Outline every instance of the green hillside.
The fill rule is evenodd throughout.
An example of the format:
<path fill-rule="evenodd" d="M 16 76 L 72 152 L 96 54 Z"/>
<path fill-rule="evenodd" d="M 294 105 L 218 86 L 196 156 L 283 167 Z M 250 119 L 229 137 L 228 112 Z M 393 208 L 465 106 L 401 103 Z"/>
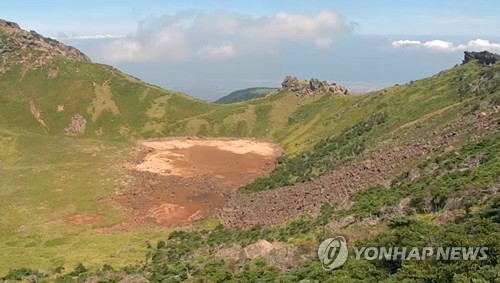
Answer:
<path fill-rule="evenodd" d="M 427 282 L 491 282 L 499 278 L 498 238 L 500 234 L 498 188 L 499 184 L 500 64 L 486 66 L 475 61 L 446 70 L 428 78 L 362 95 L 325 95 L 301 96 L 289 91 L 279 91 L 261 98 L 238 103 L 220 104 L 206 103 L 184 94 L 149 85 L 110 66 L 91 63 L 80 53 L 37 35 L 32 35 L 39 43 L 38 47 L 24 46 L 12 27 L 0 25 L 0 48 L 10 48 L 0 65 L 0 241 L 0 278 L 12 282 L 34 276 L 47 282 L 118 282 L 135 276 L 155 282 L 201 281 L 216 282 L 297 282 L 337 280 L 348 282 L 364 282 L 368 276 L 375 282 L 397 282 L 411 275 L 414 283 L 430 278 Z M 122 167 L 132 156 L 137 141 L 145 138 L 194 135 L 209 137 L 251 137 L 275 142 L 286 150 L 272 173 L 240 189 L 238 199 L 257 205 L 259 195 L 270 202 L 291 197 L 287 190 L 304 193 L 323 177 L 343 169 L 380 170 L 380 176 L 386 159 L 378 160 L 377 155 L 400 161 L 382 183 L 369 183 L 366 189 L 350 192 L 345 204 L 316 198 L 314 213 L 297 214 L 278 224 L 241 228 L 224 225 L 223 219 L 209 218 L 183 228 L 158 228 L 102 233 L 99 229 L 120 223 L 124 212 L 104 200 L 120 193 L 126 185 L 135 185 L 134 180 Z M 317 246 L 324 238 L 344 234 L 362 245 L 486 245 L 491 248 L 488 260 L 469 262 L 351 260 L 333 273 L 324 272 L 316 256 Z M 241 261 L 216 256 L 221 250 L 242 248 L 259 240 L 276 241 L 290 248 L 292 254 L 280 255 L 290 259 L 285 267 L 276 265 L 276 259 L 267 257 Z M 102 215 L 103 222 L 68 226 L 67 215 Z M 405 152 L 396 158 L 391 150 L 412 145 L 417 152 Z M 359 180 L 360 170 L 346 174 L 349 183 Z M 263 91 L 253 89 L 249 93 L 261 95 Z M 334 226 L 348 220 L 347 226 Z M 433 150 L 417 151 L 427 146 Z M 230 99 L 241 99 L 239 94 Z"/>
<path fill-rule="evenodd" d="M 278 90 L 278 88 L 260 87 L 256 87 L 252 88 L 249 88 L 235 91 L 215 101 L 214 103 L 223 104 L 242 102 L 267 96 L 269 94 Z"/>
<path fill-rule="evenodd" d="M 21 130 L 44 135 L 73 135 L 85 138 L 114 139 L 133 139 L 150 137 L 198 135 L 205 136 L 242 136 L 262 138 L 280 143 L 291 154 L 311 148 L 317 141 L 339 133 L 375 113 L 386 112 L 390 121 L 388 125 L 392 130 L 447 107 L 457 107 L 469 98 L 471 104 L 478 99 L 461 92 L 467 91 L 467 82 L 480 79 L 485 71 L 479 64 L 467 64 L 411 84 L 397 86 L 364 95 L 343 96 L 321 95 L 310 97 L 301 97 L 285 90 L 262 99 L 241 103 L 222 105 L 206 103 L 183 94 L 161 89 L 144 83 L 108 66 L 57 58 L 41 67 L 24 71 L 22 64 L 15 64 L 11 71 L 0 76 L 0 86 L 2 90 L 0 126 L 11 131 Z M 79 115 L 86 126 L 75 133 L 71 131 L 72 122 Z M 51 69 L 57 69 L 58 73 L 53 79 L 46 78 Z M 401 112 L 402 108 L 409 110 Z"/>

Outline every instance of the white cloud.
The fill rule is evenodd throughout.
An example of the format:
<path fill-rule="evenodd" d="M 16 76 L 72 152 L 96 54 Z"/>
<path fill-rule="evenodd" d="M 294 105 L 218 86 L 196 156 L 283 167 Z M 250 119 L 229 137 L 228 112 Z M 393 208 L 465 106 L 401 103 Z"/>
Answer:
<path fill-rule="evenodd" d="M 404 40 L 398 40 L 396 41 L 392 41 L 391 45 L 396 48 L 408 46 L 420 46 L 422 43 L 420 41 Z"/>
<path fill-rule="evenodd" d="M 114 39 L 127 37 L 124 35 L 115 35 L 107 34 L 87 35 L 80 35 L 72 34 L 71 36 L 67 36 L 67 35 L 63 33 L 59 33 L 55 39 L 60 39 L 64 40 L 71 39 L 76 39 L 76 40 L 80 39 L 84 40 L 93 39 Z"/>
<path fill-rule="evenodd" d="M 407 49 L 420 49 L 441 52 L 451 52 L 474 51 L 482 51 L 487 50 L 491 51 L 496 52 L 500 51 L 500 43 L 495 43 L 488 40 L 482 39 L 478 39 L 472 40 L 466 43 L 456 43 L 448 41 L 440 40 L 434 40 L 423 42 L 416 40 L 402 40 L 392 41 L 390 45 L 394 48 Z"/>
<path fill-rule="evenodd" d="M 233 45 L 229 43 L 230 44 L 225 44 L 218 46 L 209 45 L 204 47 L 199 50 L 198 54 L 204 57 L 214 59 L 230 58 L 235 56 L 235 50 Z"/>
<path fill-rule="evenodd" d="M 244 30 L 251 35 L 259 37 L 260 36 L 273 40 L 277 39 L 300 40 L 320 40 L 324 43 L 326 41 L 332 41 L 334 37 L 344 32 L 347 28 L 339 14 L 331 11 L 323 11 L 314 16 L 304 14 L 280 12 L 271 17 L 266 17 L 258 19 L 247 25 Z"/>
<path fill-rule="evenodd" d="M 299 42 L 308 43 L 317 48 L 329 48 L 336 39 L 351 32 L 353 26 L 346 23 L 338 13 L 331 11 L 323 11 L 313 15 L 306 14 L 281 12 L 271 16 L 265 16 L 254 18 L 246 15 L 224 12 L 204 13 L 189 10 L 146 20 L 140 22 L 136 34 L 128 37 L 105 42 L 92 49 L 91 56 L 99 60 L 108 61 L 178 60 L 213 59 L 226 59 L 235 57 L 276 51 L 280 43 Z"/>
<path fill-rule="evenodd" d="M 108 60 L 113 61 L 117 61 L 122 60 L 131 61 L 138 60 L 142 56 L 141 51 L 141 46 L 136 42 L 132 40 L 126 39 L 114 41 L 107 45 L 103 46 L 103 50 L 107 55 Z M 112 52 L 115 50 L 119 50 L 119 52 Z"/>
<path fill-rule="evenodd" d="M 123 35 L 108 35 L 110 34 L 103 35 L 100 34 L 96 35 L 92 35 L 76 36 L 69 38 L 72 39 L 110 39 L 123 38 L 127 36 Z"/>
<path fill-rule="evenodd" d="M 452 42 L 440 40 L 433 40 L 423 43 L 423 45 L 424 47 L 430 49 L 442 51 L 452 51 L 457 47 Z"/>
<path fill-rule="evenodd" d="M 476 50 L 483 49 L 500 50 L 500 43 L 493 43 L 487 40 L 479 39 L 475 39 L 477 40 L 470 41 L 468 44 L 469 47 L 474 49 Z"/>

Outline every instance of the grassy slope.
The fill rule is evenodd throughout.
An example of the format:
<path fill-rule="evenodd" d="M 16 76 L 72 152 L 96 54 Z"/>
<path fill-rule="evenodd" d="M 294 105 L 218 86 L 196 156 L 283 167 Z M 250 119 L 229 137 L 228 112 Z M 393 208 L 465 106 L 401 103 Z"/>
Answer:
<path fill-rule="evenodd" d="M 342 97 L 326 97 L 298 108 L 289 119 L 290 129 L 284 128 L 287 133 L 278 139 L 291 154 L 281 160 L 281 165 L 269 175 L 245 187 L 247 191 L 257 191 L 276 188 L 316 178 L 352 159 L 359 158 L 382 147 L 386 148 L 409 141 L 417 140 L 430 131 L 435 131 L 449 124 L 453 121 L 488 104 L 499 104 L 500 64 L 490 68 L 482 68 L 476 64 L 469 64 L 442 72 L 432 77 L 401 86 L 392 87 L 366 95 Z M 472 89 L 480 89 L 481 95 Z"/>
<path fill-rule="evenodd" d="M 389 188 L 374 187 L 365 193 L 354 196 L 354 206 L 346 210 L 339 210 L 324 203 L 318 216 L 306 216 L 276 227 L 258 227 L 248 230 L 233 230 L 207 223 L 192 230 L 172 232 L 162 240 L 148 247 L 146 255 L 147 263 L 139 266 L 132 266 L 117 272 L 107 268 L 77 271 L 70 274 L 68 270 L 64 276 L 51 274 L 48 281 L 59 276 L 59 282 L 83 282 L 98 275 L 102 282 L 119 281 L 125 274 L 138 274 L 153 282 L 176 282 L 186 280 L 190 282 L 295 282 L 303 281 L 324 282 L 407 282 L 423 282 L 430 278 L 434 282 L 493 282 L 498 276 L 499 245 L 498 238 L 500 231 L 500 198 L 484 193 L 498 183 L 498 172 L 500 164 L 498 157 L 499 137 L 497 132 L 457 150 L 429 159 L 418 165 L 422 175 L 414 180 L 403 178 Z M 322 239 L 339 235 L 365 239 L 357 242 L 355 246 L 398 246 L 415 247 L 462 246 L 471 247 L 486 246 L 490 249 L 487 260 L 461 261 L 448 261 L 354 260 L 354 251 L 350 251 L 349 258 L 344 266 L 331 272 L 325 272 L 316 258 L 316 246 Z M 254 260 L 236 264 L 216 258 L 213 252 L 223 247 L 246 246 L 260 239 L 283 242 L 297 247 L 292 260 L 294 264 L 304 256 L 310 257 L 301 267 L 283 272 L 266 264 L 265 260 Z M 360 221 L 345 228 L 334 230 L 324 226 L 332 219 L 340 219 L 345 215 L 354 215 L 358 220 L 367 215 L 380 216 L 383 207 L 397 203 L 404 197 L 410 198 L 408 216 L 382 217 L 375 223 Z M 450 199 L 464 200 L 473 206 L 459 207 L 459 218 L 441 224 L 434 222 L 451 211 L 443 206 Z M 472 157 L 490 156 L 484 163 L 474 169 L 456 170 L 465 167 Z M 17 270 L 9 273 L 8 278 L 12 280 L 37 271 Z M 428 204 L 421 196 L 432 191 L 433 203 L 438 204 L 429 211 Z M 444 187 L 441 191 L 433 192 L 435 186 Z M 432 172 L 427 171 L 427 166 L 434 168 Z M 278 258 L 289 262 L 291 258 Z M 38 274 L 44 278 L 48 275 Z"/>
<path fill-rule="evenodd" d="M 27 72 L 20 83 L 22 66 L 16 66 L 12 72 L 0 76 L 0 205 L 1 224 L 0 243 L 3 253 L 0 262 L 0 274 L 12 267 L 31 266 L 48 268 L 57 265 L 71 266 L 80 261 L 96 265 L 105 262 L 122 263 L 142 258 L 142 244 L 145 239 L 153 240 L 164 235 L 166 231 L 139 231 L 132 233 L 121 233 L 120 237 L 92 232 L 92 227 L 67 226 L 64 219 L 76 213 L 103 214 L 108 222 L 101 225 L 117 223 L 120 218 L 118 211 L 99 201 L 117 190 L 125 177 L 118 166 L 124 159 L 137 138 L 174 135 L 249 136 L 267 139 L 280 143 L 291 155 L 311 149 L 320 140 L 335 135 L 376 113 L 385 112 L 389 118 L 382 129 L 370 133 L 371 149 L 375 148 L 389 136 L 396 136 L 403 127 L 442 110 L 458 111 L 444 117 L 453 119 L 460 115 L 461 105 L 470 101 L 460 95 L 461 80 L 468 82 L 482 70 L 478 64 L 468 64 L 409 85 L 397 86 L 370 94 L 356 96 L 301 98 L 289 93 L 280 93 L 262 99 L 226 105 L 208 104 L 179 93 L 171 92 L 147 85 L 106 66 L 57 60 L 50 65 Z M 63 137 L 64 130 L 77 112 L 88 121 L 84 137 Z M 29 99 L 34 100 L 47 126 L 43 127 L 33 118 L 29 110 Z M 111 99 L 120 114 L 105 109 L 92 121 L 92 110 L 109 104 Z M 49 68 L 58 68 L 58 75 L 53 79 L 46 79 Z M 57 106 L 64 104 L 64 111 L 58 113 Z M 103 136 L 95 134 L 102 128 Z"/>
<path fill-rule="evenodd" d="M 253 88 L 249 88 L 235 91 L 215 101 L 215 103 L 222 104 L 226 104 L 246 101 L 250 100 L 264 97 L 272 92 L 277 91 L 279 88 L 259 87 L 255 87 Z"/>
<path fill-rule="evenodd" d="M 251 136 L 279 142 L 291 154 L 309 149 L 321 139 L 341 133 L 343 129 L 354 125 L 372 114 L 383 111 L 390 117 L 388 129 L 393 129 L 461 101 L 456 80 L 464 73 L 473 76 L 481 71 L 480 65 L 470 64 L 452 69 L 427 79 L 365 95 L 341 96 L 319 96 L 311 98 L 302 98 L 290 93 L 282 92 L 262 99 L 225 105 L 205 103 L 180 93 L 172 92 L 147 85 L 108 66 L 60 60 L 56 60 L 52 64 L 27 72 L 21 80 L 22 66 L 18 66 L 11 72 L 0 76 L 0 114 L 0 127 L 12 129 L 19 128 L 32 132 L 59 135 L 65 132 L 75 114 L 81 114 L 87 121 L 87 128 L 84 137 L 93 138 L 102 130 L 103 136 L 110 139 L 121 137 L 132 139 L 156 136 L 187 135 L 224 136 Z M 47 126 L 43 127 L 33 118 L 29 110 L 29 100 L 34 101 Z M 58 68 L 58 75 L 53 79 L 46 79 L 50 68 Z M 57 105 L 64 105 L 64 111 L 58 112 Z"/>
<path fill-rule="evenodd" d="M 123 188 L 122 182 L 130 181 L 118 165 L 128 154 L 131 142 L 104 142 L 99 140 L 49 137 L 36 134 L 16 133 L 0 131 L 0 138 L 3 142 L 0 148 L 0 212 L 1 216 L 0 221 L 0 248 L 2 252 L 0 259 L 0 268 L 3 272 L 12 267 L 29 266 L 38 266 L 42 268 L 51 268 L 62 265 L 73 266 L 80 262 L 89 262 L 89 264 L 101 264 L 103 260 L 123 264 L 134 262 L 143 257 L 145 239 L 153 240 L 165 235 L 166 231 L 156 230 L 122 233 L 118 236 L 98 233 L 91 230 L 100 225 L 112 225 L 120 222 L 120 213 L 101 200 Z M 100 215 L 105 217 L 105 223 L 82 225 L 71 225 L 71 217 L 77 214 Z"/>

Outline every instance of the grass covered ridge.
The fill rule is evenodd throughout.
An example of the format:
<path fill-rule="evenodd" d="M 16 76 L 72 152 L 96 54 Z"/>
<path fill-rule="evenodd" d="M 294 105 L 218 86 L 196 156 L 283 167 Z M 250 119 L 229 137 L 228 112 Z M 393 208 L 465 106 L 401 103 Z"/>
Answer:
<path fill-rule="evenodd" d="M 224 104 L 241 102 L 250 100 L 264 97 L 271 93 L 279 90 L 278 88 L 262 87 L 255 87 L 253 88 L 249 88 L 235 91 L 215 101 L 215 103 Z"/>
<path fill-rule="evenodd" d="M 213 259 L 209 252 L 200 258 L 198 253 L 211 244 L 244 245 L 259 239 L 277 239 L 303 248 L 302 244 L 316 245 L 323 235 L 316 229 L 333 218 L 348 215 L 363 217 L 379 213 L 383 205 L 394 204 L 406 197 L 411 197 L 416 214 L 405 225 L 391 228 L 388 233 L 369 241 L 381 241 L 403 232 L 415 238 L 415 229 L 422 229 L 429 238 L 449 235 L 468 242 L 469 236 L 459 231 L 475 225 L 486 228 L 476 233 L 477 239 L 489 239 L 495 235 L 495 218 L 483 216 L 496 213 L 494 202 L 472 206 L 470 217 L 449 224 L 432 235 L 435 225 L 425 220 L 442 211 L 442 201 L 462 193 L 472 186 L 485 186 L 495 182 L 496 159 L 491 157 L 486 165 L 467 173 L 445 171 L 463 161 L 451 156 L 435 161 L 445 178 L 437 181 L 433 176 L 425 176 L 415 182 L 396 184 L 389 190 L 377 187 L 355 196 L 356 202 L 350 211 L 332 213 L 326 208 L 320 220 L 307 216 L 276 228 L 257 228 L 253 230 L 233 231 L 211 225 L 168 236 L 170 232 L 158 229 L 112 234 L 102 234 L 93 229 L 119 223 L 122 216 L 119 211 L 101 200 L 116 193 L 128 180 L 119 165 L 127 159 L 138 138 L 193 135 L 260 138 L 279 143 L 287 153 L 278 169 L 269 176 L 246 187 L 251 192 L 274 188 L 317 177 L 342 164 L 380 147 L 404 142 L 436 127 L 443 127 L 467 113 L 499 104 L 500 65 L 485 67 L 472 63 L 447 70 L 429 78 L 363 95 L 299 97 L 292 93 L 280 92 L 259 99 L 240 103 L 221 105 L 204 102 L 179 93 L 149 85 L 108 66 L 57 59 L 41 67 L 29 68 L 22 64 L 14 64 L 12 71 L 0 75 L 0 223 L 0 245 L 3 255 L 0 259 L 0 274 L 7 274 L 9 269 L 25 267 L 50 271 L 63 265 L 67 270 L 61 280 L 83 280 L 100 269 L 106 276 L 114 274 L 103 264 L 112 263 L 114 268 L 147 260 L 147 264 L 134 265 L 130 272 L 167 280 L 182 279 L 187 269 L 196 278 L 211 280 L 251 280 L 262 279 L 292 281 L 307 278 L 325 279 L 319 265 L 313 262 L 286 275 L 260 261 L 250 262 L 236 271 L 228 262 Z M 373 275 L 382 280 L 398 279 L 391 268 L 363 261 L 361 274 Z M 476 155 L 481 151 L 497 152 L 498 144 L 490 140 L 482 144 L 464 147 L 463 156 Z M 67 225 L 76 214 L 102 215 L 105 222 L 85 225 Z M 85 131 L 79 136 L 67 136 L 66 131 L 77 113 L 86 120 Z M 429 193 L 426 187 L 440 187 L 435 196 L 436 208 L 430 213 L 422 209 Z M 186 260 L 199 257 L 190 267 L 164 260 L 170 256 Z M 349 265 L 338 273 L 339 278 L 360 279 L 350 277 L 355 266 Z M 71 275 L 71 271 L 81 261 L 90 271 L 80 269 Z M 144 238 L 153 243 L 162 238 L 166 245 L 144 244 Z M 6 278 L 17 279 L 14 269 Z M 463 270 L 452 266 L 448 274 Z M 425 271 L 434 276 L 438 270 Z M 33 61 L 38 57 L 33 51 Z"/>

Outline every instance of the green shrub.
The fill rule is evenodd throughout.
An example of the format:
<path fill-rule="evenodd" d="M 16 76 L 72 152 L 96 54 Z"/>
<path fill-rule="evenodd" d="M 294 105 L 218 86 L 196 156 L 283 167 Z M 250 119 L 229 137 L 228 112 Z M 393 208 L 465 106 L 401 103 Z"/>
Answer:
<path fill-rule="evenodd" d="M 386 122 L 388 118 L 386 113 L 377 113 L 365 120 L 358 123 L 352 127 L 346 129 L 338 136 L 334 136 L 323 140 L 316 145 L 311 151 L 292 157 L 283 157 L 278 160 L 276 169 L 268 176 L 258 179 L 252 183 L 243 187 L 242 191 L 254 192 L 273 189 L 311 180 L 327 173 L 351 159 L 361 154 L 366 148 L 363 136 L 374 129 L 373 128 Z"/>

